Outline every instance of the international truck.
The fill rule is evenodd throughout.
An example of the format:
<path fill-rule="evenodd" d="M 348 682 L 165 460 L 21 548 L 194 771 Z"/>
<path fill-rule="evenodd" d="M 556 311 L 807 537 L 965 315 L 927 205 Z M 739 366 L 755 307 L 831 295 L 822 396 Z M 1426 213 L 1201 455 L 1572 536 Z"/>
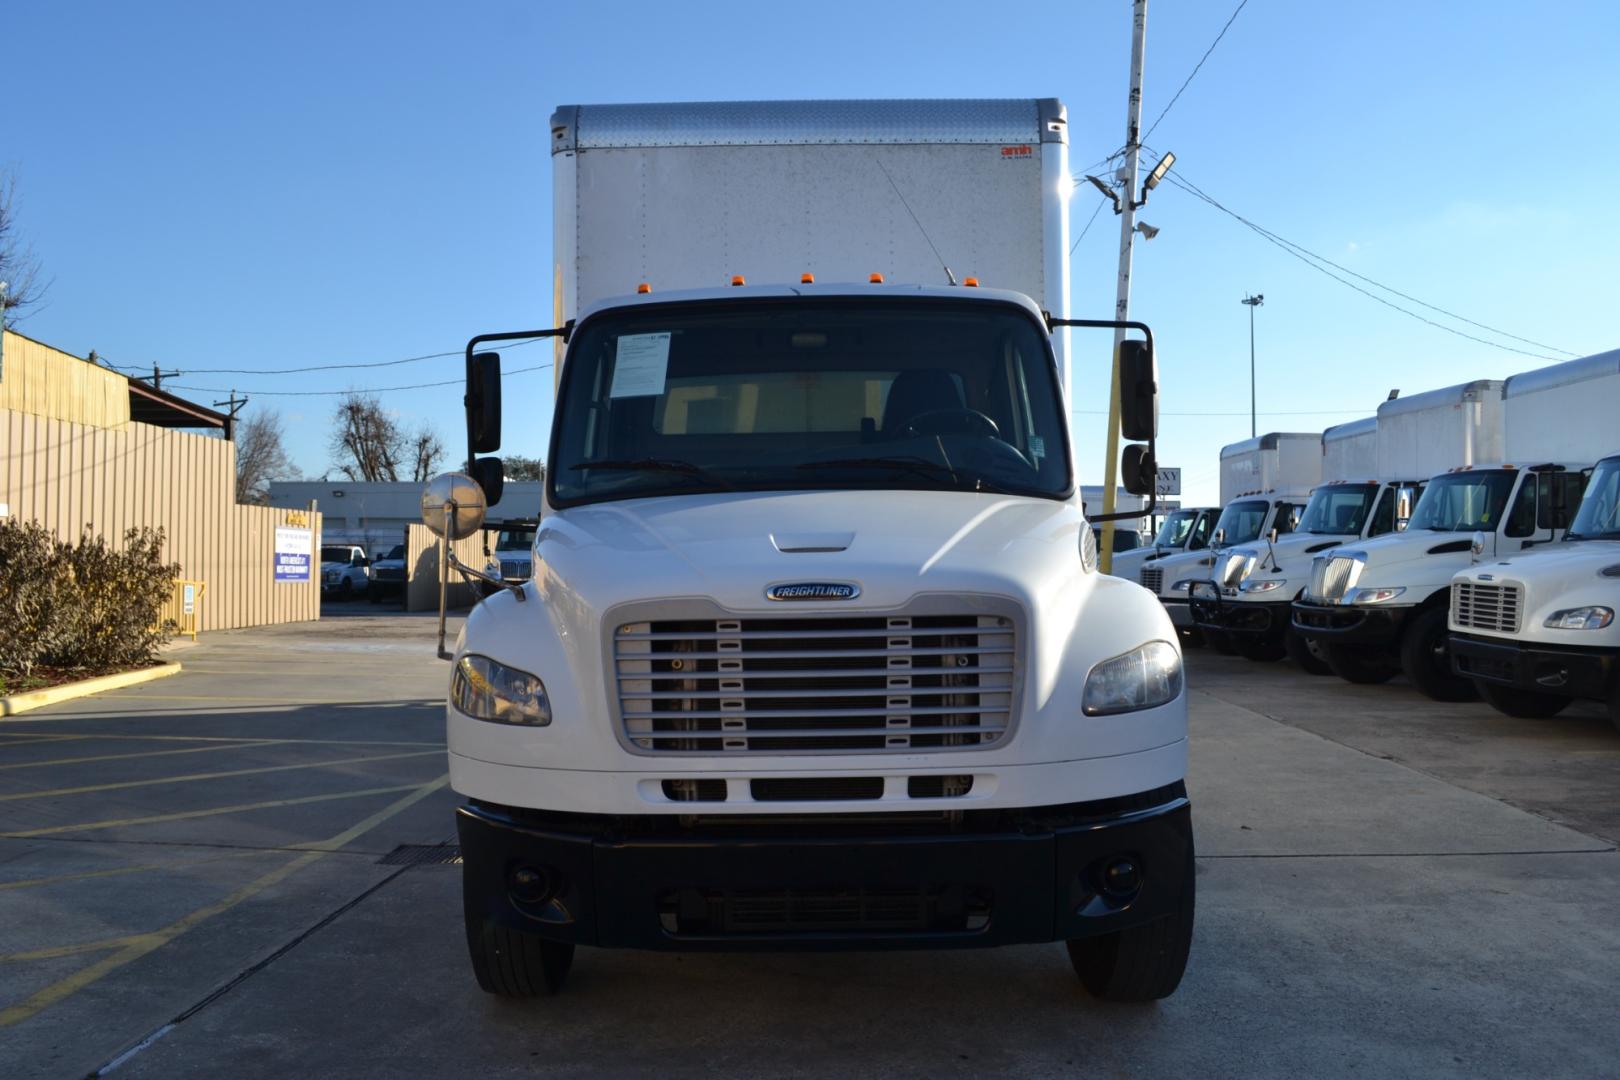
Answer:
<path fill-rule="evenodd" d="M 451 785 L 466 800 L 457 812 L 468 950 L 479 986 L 503 996 L 555 992 L 580 945 L 675 950 L 963 947 L 1063 941 L 1083 986 L 1104 999 L 1145 1002 L 1173 992 L 1188 960 L 1194 907 L 1193 837 L 1186 785 L 1187 721 L 1180 644 L 1160 604 L 1135 584 L 1099 574 L 1095 539 L 1080 505 L 1067 388 L 1069 327 L 1129 332 L 1117 349 L 1125 488 L 1151 493 L 1157 392 L 1150 332 L 1141 324 L 1069 319 L 1067 113 L 1055 99 L 567 106 L 552 116 L 554 324 L 544 330 L 476 335 L 467 347 L 468 472 L 436 478 L 424 495 L 424 515 L 447 554 L 500 485 L 501 386 L 495 342 L 554 338 L 560 372 L 532 577 L 477 604 L 454 641 L 447 712 Z M 1075 399 L 1100 406 L 1109 396 L 1112 333 L 1076 358 Z"/>
<path fill-rule="evenodd" d="M 1314 489 L 1297 525 L 1290 532 L 1227 548 L 1212 564 L 1208 580 L 1195 580 L 1189 591 L 1189 613 L 1203 636 L 1228 639 L 1236 652 L 1253 661 L 1275 661 L 1287 656 L 1308 673 L 1323 675 L 1332 673 L 1324 657 L 1292 628 L 1292 602 L 1303 594 L 1315 556 L 1342 544 L 1389 533 L 1403 527 L 1421 491 L 1422 482 L 1409 479 L 1374 479 L 1377 463 L 1377 417 L 1372 417 L 1327 428 L 1320 437 L 1324 483 Z"/>
<path fill-rule="evenodd" d="M 1206 643 L 1221 653 L 1236 653 L 1239 644 L 1224 632 L 1204 633 L 1195 623 L 1189 605 L 1191 589 L 1196 582 L 1209 580 L 1217 559 L 1225 549 L 1259 540 L 1276 532 L 1279 536 L 1291 533 L 1298 522 L 1314 485 L 1320 481 L 1322 463 L 1321 436 L 1314 433 L 1270 433 L 1221 448 L 1220 484 L 1223 509 L 1213 525 L 1210 546 L 1142 564 L 1138 581 L 1160 598 L 1176 627 L 1189 641 Z"/>
<path fill-rule="evenodd" d="M 1114 554 L 1110 573 L 1114 576 L 1133 581 L 1140 581 L 1142 568 L 1148 563 L 1186 552 L 1198 552 L 1207 548 L 1221 509 L 1217 507 L 1183 507 L 1168 512 L 1149 543 L 1139 548 Z"/>
<path fill-rule="evenodd" d="M 1323 655 L 1338 675 L 1354 683 L 1378 683 L 1403 672 L 1422 693 L 1441 701 L 1470 700 L 1476 693 L 1473 682 L 1452 671 L 1447 613 L 1452 575 L 1469 564 L 1475 542 L 1491 557 L 1528 550 L 1561 537 L 1576 506 L 1596 442 L 1613 436 L 1601 425 L 1549 421 L 1550 394 L 1570 406 L 1567 380 L 1581 360 L 1497 381 L 1481 380 L 1386 402 L 1378 409 L 1380 465 L 1387 473 L 1432 474 L 1405 530 L 1317 555 L 1304 596 L 1293 603 L 1293 626 Z"/>
<path fill-rule="evenodd" d="M 1576 699 L 1605 702 L 1611 721 L 1620 729 L 1620 595 L 1620 454 L 1610 454 L 1596 464 L 1585 486 L 1578 509 L 1562 541 L 1503 558 L 1487 557 L 1488 538 L 1479 536 L 1476 562 L 1452 577 L 1449 601 L 1450 654 L 1456 673 L 1471 680 L 1485 701 L 1508 716 L 1540 718 L 1555 715 Z M 1607 428 L 1611 445 L 1617 440 L 1613 419 L 1620 414 L 1620 353 L 1620 349 L 1566 366 L 1530 381 L 1540 393 L 1510 379 L 1509 386 L 1523 394 L 1528 422 L 1600 430 Z"/>

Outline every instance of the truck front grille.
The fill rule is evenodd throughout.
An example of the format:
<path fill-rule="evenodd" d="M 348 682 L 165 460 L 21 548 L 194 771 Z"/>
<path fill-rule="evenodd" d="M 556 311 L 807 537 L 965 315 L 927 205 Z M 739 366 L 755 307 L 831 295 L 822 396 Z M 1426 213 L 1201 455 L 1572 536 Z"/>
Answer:
<path fill-rule="evenodd" d="M 663 754 L 719 754 L 826 752 L 898 752 L 981 749 L 999 745 L 1007 738 L 1013 712 L 1016 627 L 1010 615 L 968 614 L 676 619 L 624 623 L 614 630 L 612 644 L 615 689 L 624 738 L 633 750 Z"/>
<path fill-rule="evenodd" d="M 1489 585 L 1463 581 L 1453 583 L 1451 595 L 1451 619 L 1455 626 L 1510 634 L 1518 632 L 1522 605 L 1522 587 L 1517 584 Z"/>
<path fill-rule="evenodd" d="M 1337 600 L 1343 598 L 1352 583 L 1354 571 L 1358 564 L 1357 560 L 1344 556 L 1319 556 L 1313 561 L 1312 574 L 1308 594 L 1311 598 L 1323 600 Z"/>
<path fill-rule="evenodd" d="M 503 578 L 512 579 L 526 579 L 530 576 L 529 571 L 529 564 L 523 561 L 502 559 L 500 562 L 501 574 Z"/>
<path fill-rule="evenodd" d="M 1145 566 L 1140 570 L 1139 581 L 1142 586 L 1157 595 L 1161 592 L 1163 583 L 1163 571 L 1161 567 Z"/>

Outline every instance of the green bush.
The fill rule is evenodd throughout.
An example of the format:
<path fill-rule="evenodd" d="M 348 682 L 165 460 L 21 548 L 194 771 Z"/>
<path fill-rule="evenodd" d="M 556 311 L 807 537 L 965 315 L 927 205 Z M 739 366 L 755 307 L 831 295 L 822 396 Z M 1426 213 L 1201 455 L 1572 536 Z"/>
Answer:
<path fill-rule="evenodd" d="M 77 544 L 61 543 L 39 524 L 0 520 L 0 610 L 12 614 L 10 619 L 0 619 L 0 675 L 26 678 L 37 665 L 65 672 L 93 674 L 151 662 L 175 627 L 162 616 L 180 567 L 162 561 L 163 530 L 129 529 L 119 550 L 86 530 Z"/>

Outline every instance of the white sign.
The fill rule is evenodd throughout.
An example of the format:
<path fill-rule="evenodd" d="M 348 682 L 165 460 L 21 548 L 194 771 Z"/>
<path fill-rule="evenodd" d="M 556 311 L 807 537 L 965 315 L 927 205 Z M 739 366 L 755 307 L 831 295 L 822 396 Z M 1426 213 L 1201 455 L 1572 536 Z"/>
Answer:
<path fill-rule="evenodd" d="M 1181 492 L 1181 468 L 1160 466 L 1157 470 L 1156 487 L 1156 494 L 1162 496 L 1179 496 Z"/>
<path fill-rule="evenodd" d="M 312 580 L 312 529 L 278 526 L 275 530 L 274 564 L 273 579 L 277 582 L 308 582 Z"/>
<path fill-rule="evenodd" d="M 614 373 L 609 393 L 611 398 L 663 395 L 665 388 L 671 332 L 651 333 L 618 337 Z"/>

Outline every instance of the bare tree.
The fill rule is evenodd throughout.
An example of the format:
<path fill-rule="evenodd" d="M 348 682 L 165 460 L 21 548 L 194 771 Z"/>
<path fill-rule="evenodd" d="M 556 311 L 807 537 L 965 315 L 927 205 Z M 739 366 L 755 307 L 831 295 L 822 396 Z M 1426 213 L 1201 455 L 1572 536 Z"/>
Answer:
<path fill-rule="evenodd" d="M 41 280 L 40 264 L 32 249 L 23 245 L 17 232 L 14 208 L 15 178 L 9 173 L 0 173 L 0 326 L 9 327 L 14 323 L 16 315 L 37 303 L 48 289 L 49 283 Z"/>
<path fill-rule="evenodd" d="M 438 435 L 428 424 L 424 423 L 418 430 L 412 441 L 413 477 L 415 481 L 425 483 L 435 475 L 439 464 L 445 455 L 445 449 Z"/>
<path fill-rule="evenodd" d="M 335 429 L 328 444 L 336 458 L 335 469 L 349 481 L 397 481 L 399 462 L 405 441 L 397 423 L 383 408 L 378 398 L 350 392 L 341 400 L 334 414 Z"/>
<path fill-rule="evenodd" d="M 503 458 L 503 471 L 506 479 L 516 481 L 544 481 L 544 464 L 538 458 L 530 458 L 519 455 L 511 455 Z"/>
<path fill-rule="evenodd" d="M 271 480 L 296 478 L 298 474 L 285 450 L 283 425 L 279 412 L 272 410 L 258 410 L 237 424 L 235 429 L 237 502 L 265 505 L 269 499 L 269 484 Z"/>

